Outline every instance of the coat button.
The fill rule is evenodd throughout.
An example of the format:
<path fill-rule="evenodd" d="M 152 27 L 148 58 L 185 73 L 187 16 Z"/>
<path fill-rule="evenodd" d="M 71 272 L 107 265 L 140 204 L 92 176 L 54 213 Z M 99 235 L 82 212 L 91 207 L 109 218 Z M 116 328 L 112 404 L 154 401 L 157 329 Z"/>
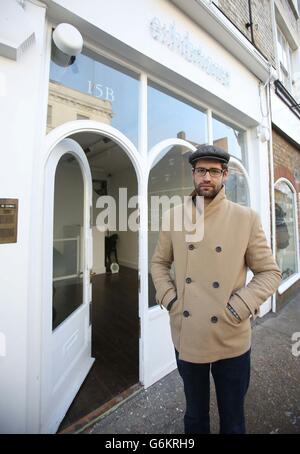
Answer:
<path fill-rule="evenodd" d="M 211 318 L 211 322 L 213 323 L 217 323 L 218 322 L 218 318 L 216 316 L 212 316 Z"/>
<path fill-rule="evenodd" d="M 192 244 L 189 245 L 189 250 L 194 250 L 195 248 L 196 247 Z"/>
<path fill-rule="evenodd" d="M 189 311 L 185 310 L 183 313 L 183 316 L 187 318 L 187 317 L 191 316 L 190 315 Z"/>
<path fill-rule="evenodd" d="M 219 246 L 218 245 L 215 249 L 217 253 L 218 251 L 218 253 L 222 251 L 222 248 Z"/>
<path fill-rule="evenodd" d="M 254 311 L 255 316 L 258 312 L 258 310 L 256 308 Z"/>
<path fill-rule="evenodd" d="M 213 283 L 213 287 L 215 288 L 219 288 L 220 284 L 216 281 L 214 282 Z"/>
<path fill-rule="evenodd" d="M 187 279 L 186 277 L 186 283 L 189 284 L 193 281 L 192 280 L 189 276 Z"/>

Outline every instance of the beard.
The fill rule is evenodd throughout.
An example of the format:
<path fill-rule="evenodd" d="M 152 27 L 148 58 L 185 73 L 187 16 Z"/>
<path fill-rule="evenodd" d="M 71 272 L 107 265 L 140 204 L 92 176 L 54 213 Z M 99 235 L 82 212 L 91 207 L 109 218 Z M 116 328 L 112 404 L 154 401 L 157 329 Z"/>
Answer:
<path fill-rule="evenodd" d="M 223 183 L 221 183 L 217 185 L 211 183 L 211 184 L 204 185 L 203 183 L 196 185 L 194 182 L 195 189 L 197 193 L 197 195 L 202 196 L 205 198 L 212 199 L 216 196 L 222 187 L 223 185 Z"/>

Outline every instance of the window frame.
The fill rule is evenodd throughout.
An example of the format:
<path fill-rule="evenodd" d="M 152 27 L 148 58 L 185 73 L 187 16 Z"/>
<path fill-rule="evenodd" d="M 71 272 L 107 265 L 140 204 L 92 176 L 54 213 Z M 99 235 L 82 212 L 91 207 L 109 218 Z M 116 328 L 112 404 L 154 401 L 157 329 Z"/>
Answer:
<path fill-rule="evenodd" d="M 274 184 L 274 201 L 275 199 L 275 194 L 276 186 L 280 183 L 285 183 L 291 191 L 293 199 L 293 203 L 295 222 L 295 238 L 294 236 L 296 246 L 295 250 L 296 258 L 296 264 L 297 268 L 296 272 L 281 283 L 278 289 L 278 293 L 281 295 L 288 289 L 296 282 L 300 279 L 300 267 L 299 244 L 299 225 L 298 214 L 297 197 L 297 193 L 292 183 L 287 179 L 283 177 L 279 177 Z M 277 255 L 277 251 L 276 242 L 275 243 L 275 256 Z M 275 227 L 275 236 L 276 234 L 276 225 Z"/>
<path fill-rule="evenodd" d="M 277 23 L 276 29 L 277 39 L 276 41 L 277 47 L 279 78 L 282 83 L 285 87 L 287 89 L 292 93 L 292 50 L 287 39 L 285 35 Z M 283 62 L 284 57 L 287 63 Z"/>

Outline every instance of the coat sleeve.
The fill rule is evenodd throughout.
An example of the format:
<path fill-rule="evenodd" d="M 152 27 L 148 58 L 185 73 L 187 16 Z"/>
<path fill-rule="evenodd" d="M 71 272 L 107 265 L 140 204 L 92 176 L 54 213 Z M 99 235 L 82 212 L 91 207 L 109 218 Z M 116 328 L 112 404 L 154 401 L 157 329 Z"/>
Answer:
<path fill-rule="evenodd" d="M 273 256 L 271 248 L 268 245 L 261 223 L 260 219 L 257 213 L 253 212 L 253 218 L 251 232 L 245 256 L 246 265 L 250 268 L 254 275 L 248 285 L 234 292 L 229 301 L 230 305 L 234 307 L 242 320 L 252 315 L 255 320 L 259 312 L 259 308 L 262 303 L 277 290 L 281 280 L 281 272 Z"/>
<path fill-rule="evenodd" d="M 173 248 L 170 230 L 160 231 L 159 237 L 151 262 L 151 272 L 152 278 L 156 291 L 156 299 L 157 303 L 166 308 L 171 301 L 176 297 L 176 289 L 170 274 L 171 266 L 173 262 Z"/>

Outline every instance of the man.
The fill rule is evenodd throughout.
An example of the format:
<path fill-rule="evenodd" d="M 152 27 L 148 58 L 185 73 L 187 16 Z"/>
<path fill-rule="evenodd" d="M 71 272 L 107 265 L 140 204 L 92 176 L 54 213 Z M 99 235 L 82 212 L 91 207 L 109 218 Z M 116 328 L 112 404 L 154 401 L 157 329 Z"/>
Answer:
<path fill-rule="evenodd" d="M 180 210 L 176 207 L 169 211 L 171 222 L 169 231 L 161 231 L 151 264 L 151 272 L 156 291 L 157 302 L 169 311 L 172 339 L 174 344 L 178 369 L 183 381 L 186 400 L 186 411 L 184 419 L 185 433 L 210 433 L 209 409 L 210 387 L 210 370 L 215 383 L 220 422 L 220 433 L 245 433 L 244 402 L 250 379 L 251 317 L 252 321 L 257 317 L 260 305 L 277 289 L 282 275 L 268 245 L 258 216 L 255 211 L 232 202 L 226 198 L 224 184 L 228 177 L 228 163 L 231 155 L 216 147 L 201 144 L 188 160 L 192 166 L 193 178 L 195 189 L 192 195 L 194 199 L 196 195 L 204 197 L 204 235 L 202 241 L 186 242 L 186 231 L 177 232 L 172 226 Z M 251 281 L 245 287 L 247 267 L 251 269 L 254 275 Z M 171 279 L 170 270 L 174 260 L 176 280 Z M 193 203 L 192 210 L 197 210 L 197 204 Z"/>

